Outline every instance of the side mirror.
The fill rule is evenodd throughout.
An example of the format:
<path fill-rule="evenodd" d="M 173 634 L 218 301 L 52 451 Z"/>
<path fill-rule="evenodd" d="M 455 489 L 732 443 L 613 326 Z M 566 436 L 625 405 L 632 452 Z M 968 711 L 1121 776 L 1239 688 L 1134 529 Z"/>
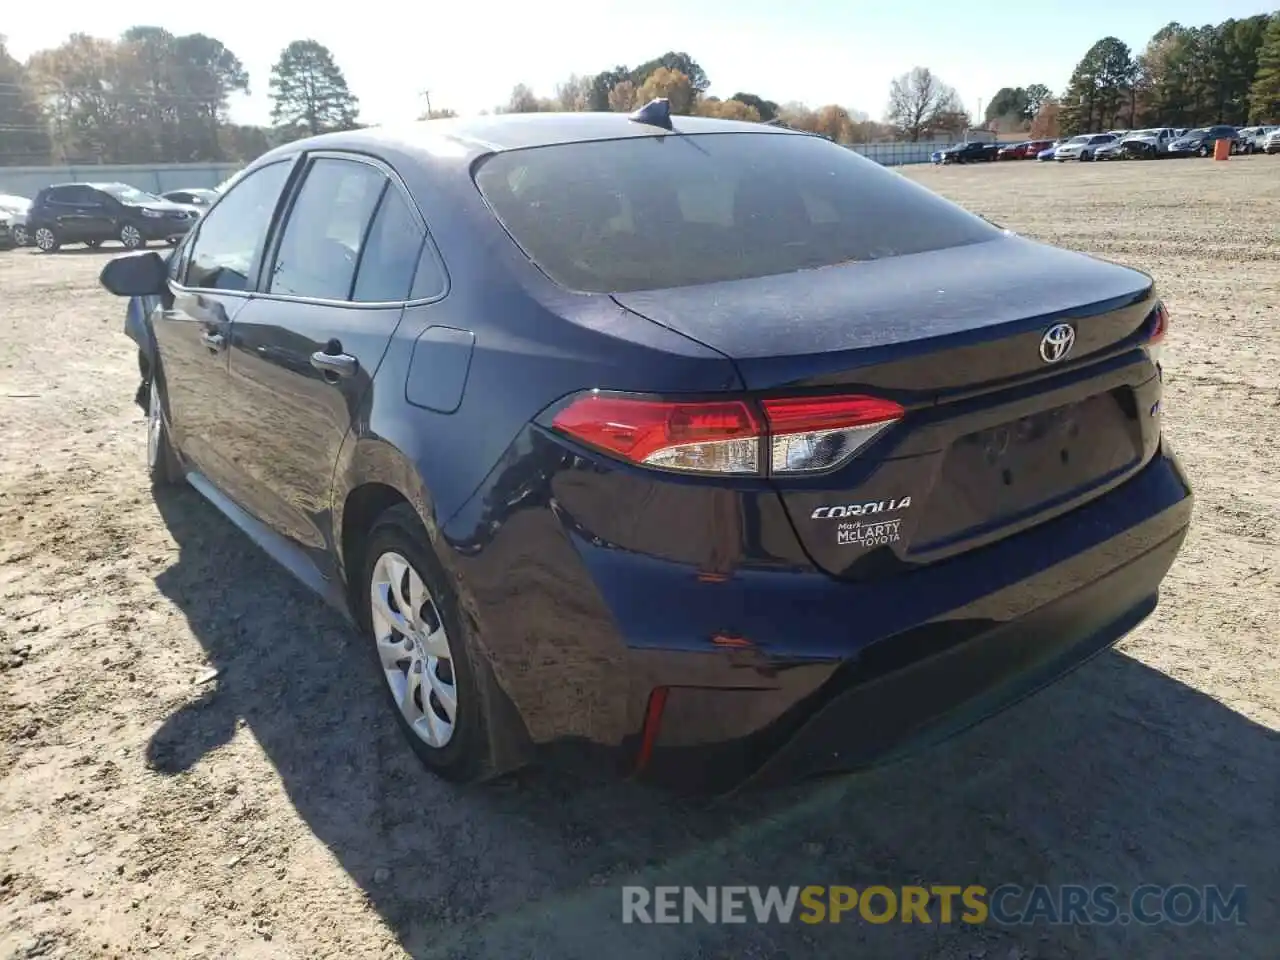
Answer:
<path fill-rule="evenodd" d="M 144 253 L 113 258 L 103 268 L 100 274 L 100 284 L 112 294 L 125 297 L 142 296 L 159 296 L 167 290 L 167 263 L 159 253 L 152 251 Z"/>

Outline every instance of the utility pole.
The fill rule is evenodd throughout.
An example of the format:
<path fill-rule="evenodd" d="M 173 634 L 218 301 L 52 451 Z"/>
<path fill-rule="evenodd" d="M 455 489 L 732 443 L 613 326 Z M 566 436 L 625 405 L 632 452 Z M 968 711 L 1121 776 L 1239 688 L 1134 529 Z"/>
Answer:
<path fill-rule="evenodd" d="M 429 118 L 431 114 L 430 91 L 425 89 L 420 92 L 420 96 L 424 98 L 426 106 L 426 117 Z"/>

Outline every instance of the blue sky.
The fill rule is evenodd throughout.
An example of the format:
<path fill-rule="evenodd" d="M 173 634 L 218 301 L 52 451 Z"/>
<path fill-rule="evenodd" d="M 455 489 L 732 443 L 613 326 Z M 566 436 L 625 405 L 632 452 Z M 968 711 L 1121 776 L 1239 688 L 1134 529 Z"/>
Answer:
<path fill-rule="evenodd" d="M 482 3 L 284 3 L 279 0 L 221 0 L 216 4 L 117 4 L 91 0 L 65 0 L 51 5 L 13 0 L 0 25 L 17 57 L 60 43 L 71 30 L 110 37 L 137 23 L 162 26 L 175 33 L 203 31 L 221 39 L 243 60 L 251 75 L 252 95 L 232 104 L 236 120 L 265 123 L 269 113 L 267 78 L 280 49 L 293 39 L 313 38 L 330 47 L 362 104 L 362 118 L 370 124 L 411 118 L 422 110 L 421 90 L 430 89 L 432 105 L 470 113 L 502 103 L 517 82 L 529 83 L 539 95 L 552 95 L 556 82 L 573 72 L 590 73 L 618 64 L 634 65 L 670 49 L 685 50 L 701 62 L 712 81 L 712 93 L 727 96 L 742 88 L 780 102 L 839 103 L 880 118 L 891 78 L 917 65 L 927 66 L 953 86 L 974 112 L 1001 86 L 1041 82 L 1060 92 L 1079 58 L 1095 40 L 1111 33 L 1139 50 L 1165 22 L 1199 24 L 1271 11 L 1277 3 L 1240 0 L 895 0 L 744 0 L 707 2 L 564 0 L 543 4 L 494 0 Z"/>

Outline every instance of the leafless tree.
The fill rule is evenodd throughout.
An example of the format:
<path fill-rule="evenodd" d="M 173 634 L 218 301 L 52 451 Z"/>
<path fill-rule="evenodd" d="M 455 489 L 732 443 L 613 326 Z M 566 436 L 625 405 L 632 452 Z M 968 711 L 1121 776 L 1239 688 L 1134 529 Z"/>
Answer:
<path fill-rule="evenodd" d="M 944 83 L 926 67 L 916 67 L 892 81 L 887 117 L 898 129 L 903 137 L 917 142 L 936 130 L 953 127 L 956 115 L 965 113 L 958 94 L 953 88 Z"/>

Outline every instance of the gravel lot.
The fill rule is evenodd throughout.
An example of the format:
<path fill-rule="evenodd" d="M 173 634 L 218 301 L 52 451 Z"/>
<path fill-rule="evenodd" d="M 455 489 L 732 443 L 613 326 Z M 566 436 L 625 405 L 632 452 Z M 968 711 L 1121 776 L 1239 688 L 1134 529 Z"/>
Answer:
<path fill-rule="evenodd" d="M 500 786 L 461 790 L 431 780 L 398 738 L 350 631 L 189 490 L 155 501 L 147 489 L 134 353 L 121 331 L 122 306 L 95 286 L 106 252 L 0 252 L 0 778 L 0 957 L 355 958 L 418 956 L 591 958 L 868 956 L 901 958 L 1274 957 L 1280 937 L 1280 741 L 1280 330 L 1280 157 L 1148 164 L 1007 164 L 911 170 L 908 175 L 1014 230 L 1145 268 L 1157 278 L 1173 314 L 1165 420 L 1199 494 L 1195 529 L 1168 580 L 1160 611 L 1119 648 L 1001 717 L 907 762 L 869 774 L 715 803 L 690 803 L 583 772 L 537 770 Z M 619 886 L 626 884 L 819 884 L 1182 883 L 1249 886 L 1247 926 L 969 927 L 959 924 L 621 927 Z"/>

